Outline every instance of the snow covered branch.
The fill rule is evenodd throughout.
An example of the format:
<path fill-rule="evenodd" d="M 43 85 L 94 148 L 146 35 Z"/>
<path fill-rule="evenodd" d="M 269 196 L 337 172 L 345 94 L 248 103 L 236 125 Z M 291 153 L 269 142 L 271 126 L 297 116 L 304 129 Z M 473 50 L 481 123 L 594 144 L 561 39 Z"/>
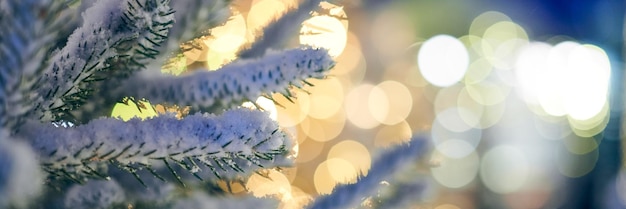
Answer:
<path fill-rule="evenodd" d="M 362 201 L 375 193 L 379 187 L 381 182 L 388 179 L 394 174 L 406 167 L 407 164 L 415 163 L 417 158 L 425 153 L 427 140 L 422 137 L 415 137 L 406 144 L 399 145 L 384 152 L 372 165 L 368 175 L 358 178 L 357 182 L 352 184 L 338 185 L 331 194 L 319 197 L 307 207 L 311 209 L 330 209 L 351 208 L 357 206 Z"/>
<path fill-rule="evenodd" d="M 178 164 L 193 173 L 199 172 L 202 166 L 211 170 L 215 176 L 226 179 L 233 179 L 246 176 L 260 168 L 268 168 L 287 166 L 291 163 L 288 155 L 291 142 L 273 121 L 263 112 L 242 108 L 228 111 L 219 116 L 204 114 L 195 114 L 179 120 L 170 114 L 144 120 L 132 119 L 126 122 L 111 118 L 93 120 L 88 124 L 72 127 L 56 127 L 52 124 L 28 123 L 20 130 L 19 135 L 30 140 L 45 170 L 53 174 L 80 181 L 83 176 L 108 177 L 96 169 L 100 163 L 112 163 L 136 175 L 136 171 L 144 169 L 153 171 L 152 165 L 155 161 L 162 162 L 176 175 L 170 164 Z"/>
<path fill-rule="evenodd" d="M 37 111 L 36 116 L 43 121 L 72 120 L 68 112 L 80 106 L 93 94 L 95 82 L 106 79 L 111 79 L 111 74 L 118 75 L 110 71 L 133 69 L 133 66 L 142 66 L 144 58 L 153 58 L 157 52 L 154 48 L 166 39 L 168 30 L 173 23 L 173 11 L 169 8 L 167 0 L 147 0 L 143 1 L 123 0 L 114 0 L 110 1 L 99 1 L 83 13 L 83 25 L 72 33 L 67 41 L 67 45 L 52 57 L 51 62 L 35 85 L 34 89 L 37 93 L 34 99 Z M 125 69 L 118 69 L 120 64 L 126 65 Z"/>
<path fill-rule="evenodd" d="M 137 98 L 145 98 L 154 103 L 161 103 L 168 102 L 180 105 L 188 105 L 196 109 L 219 111 L 241 105 L 243 101 L 254 101 L 260 96 L 275 92 L 280 93 L 291 99 L 292 95 L 289 88 L 293 86 L 300 88 L 309 83 L 305 79 L 314 78 L 323 78 L 328 70 L 332 68 L 335 63 L 324 49 L 316 49 L 307 47 L 276 52 L 270 52 L 261 59 L 246 60 L 229 64 L 216 71 L 196 71 L 189 75 L 177 77 L 169 76 L 163 76 L 156 78 L 138 76 L 131 78 L 120 87 L 118 91 L 114 91 L 112 98 L 121 98 L 125 96 L 131 96 Z"/>

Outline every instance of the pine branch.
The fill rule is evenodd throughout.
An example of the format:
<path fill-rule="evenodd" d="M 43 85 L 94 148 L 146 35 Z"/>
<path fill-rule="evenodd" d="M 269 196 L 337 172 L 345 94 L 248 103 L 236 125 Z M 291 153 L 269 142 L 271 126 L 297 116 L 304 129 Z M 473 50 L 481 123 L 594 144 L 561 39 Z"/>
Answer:
<path fill-rule="evenodd" d="M 126 122 L 111 118 L 106 118 L 94 120 L 87 124 L 68 128 L 56 127 L 51 124 L 27 123 L 18 134 L 24 138 L 30 139 L 30 144 L 34 147 L 45 170 L 51 174 L 69 178 L 81 183 L 84 177 L 106 176 L 106 173 L 99 173 L 94 169 L 98 164 L 107 163 L 116 165 L 134 175 L 136 171 L 150 168 L 156 161 L 171 165 L 180 165 L 193 174 L 199 172 L 200 168 L 191 163 L 186 166 L 182 163 L 192 161 L 213 168 L 214 175 L 227 179 L 234 179 L 246 176 L 260 168 L 270 168 L 289 165 L 288 152 L 291 143 L 275 122 L 268 118 L 267 113 L 242 108 L 230 110 L 219 116 L 204 114 L 195 114 L 179 120 L 172 115 L 165 115 L 145 120 L 133 119 Z M 174 170 L 170 169 L 174 176 L 179 176 Z"/>
<path fill-rule="evenodd" d="M 98 1 L 83 14 L 83 25 L 72 33 L 68 39 L 68 44 L 51 58 L 51 64 L 47 67 L 35 86 L 33 90 L 37 92 L 34 101 L 36 105 L 36 116 L 43 121 L 74 120 L 69 112 L 84 104 L 93 94 L 97 88 L 93 83 L 105 79 L 109 79 L 112 71 L 118 70 L 118 64 L 123 62 L 125 67 L 134 66 L 142 66 L 141 59 L 153 57 L 154 47 L 164 40 L 168 29 L 172 24 L 173 13 L 167 5 L 168 1 L 158 0 L 147 0 L 143 2 L 130 0 Z"/>
<path fill-rule="evenodd" d="M 176 22 L 170 33 L 168 42 L 160 50 L 163 55 L 170 57 L 175 53 L 181 52 L 181 43 L 184 44 L 195 38 L 208 34 L 209 29 L 217 26 L 227 20 L 230 14 L 229 4 L 231 3 L 231 0 L 177 0 L 172 2 L 172 6 L 175 11 L 177 11 Z M 159 65 L 164 63 L 158 62 Z"/>
<path fill-rule="evenodd" d="M 271 52 L 261 59 L 240 61 L 227 65 L 216 71 L 197 71 L 189 75 L 177 77 L 169 76 L 162 76 L 158 78 L 146 78 L 138 76 L 131 78 L 117 91 L 113 91 L 111 98 L 127 96 L 138 98 L 145 98 L 154 103 L 162 103 L 169 102 L 180 105 L 187 105 L 196 110 L 200 109 L 211 112 L 219 111 L 240 105 L 245 101 L 253 101 L 260 96 L 271 93 L 281 93 L 291 100 L 292 94 L 290 90 L 291 86 L 299 88 L 309 84 L 305 79 L 316 78 L 323 78 L 328 70 L 332 68 L 335 64 L 325 49 L 317 49 L 307 47 L 303 48 L 287 50 L 279 52 Z"/>
<path fill-rule="evenodd" d="M 311 17 L 311 12 L 318 8 L 321 0 L 305 0 L 296 8 L 292 8 L 279 18 L 269 23 L 263 30 L 261 35 L 257 36 L 257 38 L 250 46 L 245 46 L 239 53 L 239 57 L 246 59 L 247 58 L 255 58 L 263 56 L 267 50 L 281 48 L 285 41 L 298 32 L 303 22 L 307 19 Z"/>
<path fill-rule="evenodd" d="M 414 163 L 417 158 L 423 154 L 426 147 L 426 139 L 419 137 L 415 137 L 406 144 L 400 145 L 383 153 L 372 165 L 369 174 L 358 178 L 356 183 L 336 186 L 331 194 L 318 197 L 314 202 L 306 208 L 317 209 L 350 208 L 356 206 L 366 198 L 372 196 L 377 190 L 381 181 L 385 180 L 398 171 L 402 169 L 408 164 Z"/>

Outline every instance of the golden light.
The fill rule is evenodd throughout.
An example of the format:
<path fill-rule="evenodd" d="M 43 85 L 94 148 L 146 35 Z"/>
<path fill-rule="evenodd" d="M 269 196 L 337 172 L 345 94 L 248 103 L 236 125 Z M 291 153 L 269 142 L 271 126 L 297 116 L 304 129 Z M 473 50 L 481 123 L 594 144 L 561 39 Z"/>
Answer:
<path fill-rule="evenodd" d="M 371 163 L 371 157 L 370 153 L 366 147 L 362 144 L 356 141 L 352 140 L 343 140 L 335 145 L 328 151 L 327 159 L 331 159 L 335 158 L 344 160 L 351 164 L 354 168 L 355 174 L 360 173 L 366 175 L 369 171 Z M 348 176 L 339 176 L 339 179 L 335 176 L 337 181 L 342 182 L 339 180 L 346 179 L 350 179 L 357 176 L 351 174 Z"/>
<path fill-rule="evenodd" d="M 311 139 L 322 142 L 329 141 L 335 139 L 343 130 L 346 120 L 345 111 L 338 111 L 333 115 L 326 119 L 318 119 L 310 117 L 305 118 L 301 123 L 300 126 L 304 133 Z"/>
<path fill-rule="evenodd" d="M 231 16 L 227 22 L 220 26 L 211 29 L 211 37 L 204 40 L 204 44 L 208 46 L 208 51 L 206 55 L 207 65 L 208 69 L 214 70 L 219 68 L 223 65 L 235 59 L 238 50 L 246 41 L 246 31 L 247 33 L 246 23 L 244 17 L 236 11 L 234 11 L 235 15 Z"/>
<path fill-rule="evenodd" d="M 272 20 L 278 17 L 286 11 L 287 7 L 284 3 L 278 0 L 258 0 L 253 2 L 252 6 L 249 11 L 247 15 L 246 21 L 248 30 L 248 40 L 255 40 L 251 37 L 257 36 L 263 34 L 254 34 L 259 31 L 261 28 L 266 25 Z"/>
<path fill-rule="evenodd" d="M 412 135 L 412 130 L 407 121 L 402 121 L 396 124 L 385 126 L 378 130 L 375 138 L 374 145 L 380 147 L 387 147 L 397 145 L 401 143 L 406 142 L 411 139 Z"/>
<path fill-rule="evenodd" d="M 334 77 L 330 77 L 322 80 L 313 80 L 309 81 L 315 86 L 307 89 L 310 93 L 310 108 L 308 114 L 311 117 L 319 119 L 326 119 L 336 114 L 342 107 L 344 98 L 344 94 L 343 87 L 341 83 L 338 78 Z"/>
<path fill-rule="evenodd" d="M 345 101 L 345 105 L 346 113 L 348 120 L 354 125 L 360 128 L 366 129 L 370 129 L 375 127 L 380 124 L 372 115 L 370 111 L 370 107 L 369 102 L 370 93 L 374 87 L 373 85 L 369 84 L 361 84 L 350 91 L 346 97 Z"/>
<path fill-rule="evenodd" d="M 297 99 L 292 102 L 288 100 L 279 94 L 274 94 L 272 97 L 276 102 L 282 106 L 277 108 L 277 118 L 281 126 L 288 127 L 292 127 L 297 125 L 304 120 L 307 116 L 310 109 L 310 99 L 308 94 L 304 92 L 300 91 L 295 91 L 294 94 Z"/>
<path fill-rule="evenodd" d="M 334 17 L 324 15 L 320 16 L 315 16 L 303 22 L 299 38 L 301 44 L 309 45 L 318 47 L 328 49 L 331 56 L 336 57 L 341 54 L 346 46 L 347 40 L 347 30 L 340 20 Z"/>
<path fill-rule="evenodd" d="M 331 158 L 333 159 L 328 159 L 318 165 L 314 173 L 314 180 L 313 178 L 315 188 L 318 194 L 329 194 L 338 182 L 336 179 L 340 178 L 341 182 L 348 182 L 349 179 L 346 177 L 356 174 L 356 169 L 350 163 L 345 160 L 337 158 Z"/>
<path fill-rule="evenodd" d="M 285 175 L 280 172 L 273 169 L 268 169 L 260 172 L 267 176 L 262 176 L 256 173 L 251 175 L 248 179 L 245 185 L 245 188 L 256 197 L 264 197 L 272 195 L 278 195 L 280 198 L 286 195 L 290 195 L 291 191 L 291 186 L 289 181 Z"/>
<path fill-rule="evenodd" d="M 469 64 L 469 55 L 463 43 L 451 36 L 447 35 L 437 35 L 425 41 L 418 52 L 417 61 L 420 71 L 424 78 L 430 83 L 436 86 L 443 87 L 451 86 L 461 80 L 464 76 Z"/>
<path fill-rule="evenodd" d="M 114 106 L 112 110 L 111 117 L 117 118 L 121 118 L 122 120 L 127 121 L 135 117 L 143 119 L 153 117 L 158 115 L 154 109 L 153 109 L 151 104 L 147 101 L 139 101 L 141 107 L 139 107 L 133 102 L 130 101 L 126 104 L 122 103 L 118 103 Z"/>
<path fill-rule="evenodd" d="M 412 103 L 413 101 L 412 96 L 406 86 L 396 81 L 389 80 L 379 83 L 370 93 L 370 110 L 372 110 L 372 116 L 378 121 L 383 124 L 390 125 L 396 124 L 406 119 L 412 108 Z M 374 109 L 382 109 L 387 108 L 383 111 L 374 111 Z"/>

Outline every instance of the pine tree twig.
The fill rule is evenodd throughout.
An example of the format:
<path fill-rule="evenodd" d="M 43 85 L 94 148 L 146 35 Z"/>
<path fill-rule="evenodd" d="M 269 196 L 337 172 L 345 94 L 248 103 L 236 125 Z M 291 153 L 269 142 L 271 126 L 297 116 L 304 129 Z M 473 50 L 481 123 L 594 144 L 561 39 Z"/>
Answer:
<path fill-rule="evenodd" d="M 364 199 L 373 195 L 379 187 L 379 183 L 405 167 L 408 164 L 415 163 L 418 158 L 425 152 L 426 144 L 426 140 L 422 137 L 415 137 L 406 144 L 402 144 L 386 151 L 372 164 L 369 174 L 358 178 L 356 183 L 350 184 L 339 185 L 335 187 L 331 194 L 325 195 L 319 197 L 306 208 L 312 209 L 337 209 L 354 207 L 360 204 Z"/>
<path fill-rule="evenodd" d="M 154 103 L 173 103 L 179 105 L 191 106 L 195 110 L 201 109 L 205 111 L 219 111 L 240 105 L 245 101 L 253 101 L 264 93 L 272 92 L 281 93 L 291 100 L 292 96 L 290 90 L 291 86 L 301 88 L 308 83 L 306 79 L 314 78 L 321 79 L 335 64 L 325 49 L 317 49 L 308 47 L 275 52 L 271 52 L 261 59 L 246 60 L 229 64 L 216 71 L 197 71 L 189 75 L 176 77 L 170 76 L 162 76 L 157 78 L 136 76 L 128 79 L 117 91 L 112 91 L 111 98 L 127 96 L 138 98 L 145 98 Z"/>
<path fill-rule="evenodd" d="M 74 118 L 68 113 L 86 102 L 97 88 L 92 83 L 102 80 L 113 72 L 120 69 L 117 63 L 125 63 L 126 67 L 141 66 L 144 59 L 153 57 L 155 47 L 165 40 L 168 30 L 173 23 L 173 14 L 168 5 L 168 1 L 154 0 L 137 1 L 128 0 L 98 1 L 83 13 L 83 25 L 74 31 L 67 41 L 67 45 L 55 54 L 50 61 L 50 65 L 43 71 L 43 75 L 36 83 L 33 90 L 37 93 L 34 98 L 36 117 L 44 121 L 72 120 Z M 119 71 L 112 74 L 117 75 Z"/>
<path fill-rule="evenodd" d="M 219 116 L 204 114 L 194 114 L 179 120 L 174 115 L 164 115 L 145 120 L 133 119 L 126 122 L 112 118 L 106 118 L 94 120 L 87 124 L 67 128 L 38 123 L 27 123 L 18 133 L 21 137 L 29 139 L 45 169 L 49 171 L 65 173 L 78 180 L 83 176 L 89 176 L 91 170 L 84 163 L 104 163 L 115 164 L 124 169 L 137 170 L 132 166 L 138 164 L 148 167 L 156 161 L 182 162 L 186 159 L 192 159 L 209 164 L 222 163 L 216 171 L 221 178 L 230 179 L 248 175 L 260 168 L 257 163 L 266 168 L 289 165 L 289 154 L 286 148 L 291 146 L 290 141 L 282 131 L 275 131 L 280 129 L 275 122 L 268 118 L 266 113 L 254 110 L 241 108 L 228 111 Z M 181 166 L 193 174 L 200 168 Z M 246 161 L 236 161 L 241 159 Z"/>
<path fill-rule="evenodd" d="M 305 0 L 296 8 L 292 8 L 284 14 L 275 20 L 271 22 L 262 30 L 260 35 L 257 36 L 256 40 L 249 45 L 243 46 L 238 54 L 240 58 L 256 58 L 261 57 L 270 49 L 277 49 L 282 48 L 283 43 L 299 31 L 302 23 L 307 19 L 311 17 L 311 12 L 318 8 L 321 0 Z"/>

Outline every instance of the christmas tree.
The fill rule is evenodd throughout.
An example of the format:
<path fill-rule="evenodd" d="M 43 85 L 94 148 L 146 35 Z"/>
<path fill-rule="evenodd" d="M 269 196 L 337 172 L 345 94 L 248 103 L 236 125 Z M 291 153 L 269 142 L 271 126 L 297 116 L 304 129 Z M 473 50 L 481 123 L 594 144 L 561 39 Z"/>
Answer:
<path fill-rule="evenodd" d="M 201 0 L 127 0 L 93 1 L 2 0 L 0 7 L 0 208 L 277 208 L 280 201 L 272 197 L 260 198 L 249 195 L 232 195 L 215 184 L 219 181 L 244 182 L 252 174 L 264 175 L 267 170 L 293 166 L 293 139 L 254 101 L 261 96 L 275 102 L 276 94 L 290 101 L 296 100 L 293 92 L 312 85 L 311 79 L 324 79 L 336 63 L 326 49 L 308 46 L 286 48 L 286 40 L 299 30 L 301 24 L 317 10 L 321 1 L 305 0 L 267 25 L 256 39 L 238 50 L 237 59 L 222 66 L 217 70 L 195 70 L 176 76 L 160 71 L 175 64 L 177 56 L 197 47 L 194 38 L 210 36 L 211 28 L 218 26 L 229 18 L 231 0 Z M 409 143 L 386 151 L 373 163 L 371 172 L 352 184 L 338 186 L 333 193 L 318 198 L 307 206 L 312 208 L 351 207 L 374 195 L 380 183 L 413 159 L 424 150 L 423 140 L 416 138 Z M 111 109 L 120 104 L 136 107 L 138 111 L 159 112 L 154 117 L 125 119 L 110 116 Z M 405 185 L 405 189 L 420 190 L 421 185 Z M 150 104 L 158 104 L 174 111 L 161 110 Z M 242 107 L 243 102 L 252 102 L 252 108 Z"/>

